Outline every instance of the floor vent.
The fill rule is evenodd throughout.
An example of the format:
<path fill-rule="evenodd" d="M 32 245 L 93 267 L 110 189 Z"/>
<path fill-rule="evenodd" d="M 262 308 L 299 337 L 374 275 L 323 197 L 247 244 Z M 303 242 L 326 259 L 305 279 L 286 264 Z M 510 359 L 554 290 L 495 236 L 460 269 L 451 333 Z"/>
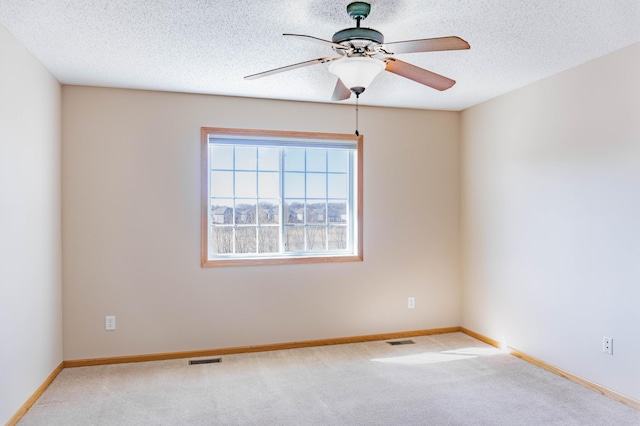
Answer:
<path fill-rule="evenodd" d="M 411 340 L 399 340 L 395 341 L 389 341 L 385 343 L 387 343 L 394 346 L 397 345 L 401 345 L 414 344 L 415 342 Z"/>
<path fill-rule="evenodd" d="M 209 359 L 191 360 L 189 361 L 189 365 L 209 364 L 212 363 L 219 363 L 221 362 L 221 358 L 211 358 Z"/>

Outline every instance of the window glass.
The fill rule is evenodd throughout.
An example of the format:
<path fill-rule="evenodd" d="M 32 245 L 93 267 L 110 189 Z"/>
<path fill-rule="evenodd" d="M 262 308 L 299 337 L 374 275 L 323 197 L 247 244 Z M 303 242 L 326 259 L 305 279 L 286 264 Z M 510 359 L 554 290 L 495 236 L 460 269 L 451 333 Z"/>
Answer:
<path fill-rule="evenodd" d="M 258 196 L 261 198 L 278 198 L 280 195 L 280 185 L 279 178 L 280 176 L 278 172 L 258 172 Z"/>
<path fill-rule="evenodd" d="M 323 149 L 306 149 L 306 172 L 322 172 L 326 171 L 327 167 L 327 162 L 326 157 L 327 151 Z"/>
<path fill-rule="evenodd" d="M 348 183 L 348 176 L 345 174 L 328 174 L 328 197 L 333 198 L 347 198 L 349 190 Z"/>
<path fill-rule="evenodd" d="M 287 224 L 303 224 L 305 221 L 305 204 L 304 200 L 286 200 L 284 212 L 285 212 L 285 218 L 284 222 Z"/>
<path fill-rule="evenodd" d="M 311 199 L 315 199 L 320 198 L 324 199 L 327 195 L 326 181 L 327 175 L 324 173 L 306 173 L 306 198 Z"/>
<path fill-rule="evenodd" d="M 284 150 L 284 155 L 285 171 L 305 171 L 305 150 L 298 148 L 288 148 Z"/>
<path fill-rule="evenodd" d="M 345 150 L 332 150 L 328 152 L 328 172 L 339 172 L 344 173 L 348 172 L 348 152 Z"/>
<path fill-rule="evenodd" d="M 239 146 L 235 148 L 235 170 L 256 170 L 257 166 L 257 147 Z"/>
<path fill-rule="evenodd" d="M 242 198 L 255 198 L 257 195 L 257 182 L 256 180 L 257 176 L 256 172 L 248 172 L 240 171 L 235 173 L 235 197 Z"/>
<path fill-rule="evenodd" d="M 258 207 L 258 223 L 262 225 L 278 225 L 280 222 L 280 204 L 278 199 L 274 199 L 272 200 L 260 200 Z"/>
<path fill-rule="evenodd" d="M 280 149 L 271 147 L 258 147 L 258 166 L 259 170 L 264 171 L 279 171 L 280 165 Z"/>
<path fill-rule="evenodd" d="M 233 171 L 212 171 L 211 174 L 211 186 L 210 184 L 211 197 L 215 198 L 226 197 L 234 197 L 233 182 Z"/>
<path fill-rule="evenodd" d="M 210 148 L 210 155 L 211 169 L 216 169 L 233 170 L 233 146 L 217 145 L 211 145 Z"/>
<path fill-rule="evenodd" d="M 305 173 L 289 172 L 284 173 L 285 177 L 284 188 L 284 194 L 285 198 L 301 198 L 305 196 Z"/>
<path fill-rule="evenodd" d="M 258 241 L 259 253 L 278 253 L 280 250 L 280 240 L 279 231 L 278 227 L 271 226 L 269 227 L 262 227 L 258 228 Z"/>

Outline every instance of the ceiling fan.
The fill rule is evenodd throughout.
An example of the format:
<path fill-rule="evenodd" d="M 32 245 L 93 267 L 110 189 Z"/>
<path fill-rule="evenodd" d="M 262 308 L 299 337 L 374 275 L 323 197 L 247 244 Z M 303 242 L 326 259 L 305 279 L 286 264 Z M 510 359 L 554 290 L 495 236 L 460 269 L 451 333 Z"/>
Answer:
<path fill-rule="evenodd" d="M 464 40 L 456 36 L 422 39 L 385 43 L 383 34 L 373 28 L 364 28 L 359 25 L 370 14 L 371 6 L 365 2 L 352 2 L 347 7 L 347 14 L 356 21 L 356 27 L 348 28 L 336 32 L 330 41 L 307 35 L 293 34 L 283 34 L 284 36 L 295 37 L 331 47 L 339 56 L 318 58 L 246 76 L 245 79 L 256 79 L 299 68 L 322 63 L 329 63 L 329 71 L 338 77 L 331 100 L 337 101 L 349 99 L 352 92 L 358 97 L 381 71 L 385 70 L 441 91 L 448 89 L 454 85 L 456 81 L 398 59 L 393 56 L 397 54 L 469 49 L 470 45 Z"/>

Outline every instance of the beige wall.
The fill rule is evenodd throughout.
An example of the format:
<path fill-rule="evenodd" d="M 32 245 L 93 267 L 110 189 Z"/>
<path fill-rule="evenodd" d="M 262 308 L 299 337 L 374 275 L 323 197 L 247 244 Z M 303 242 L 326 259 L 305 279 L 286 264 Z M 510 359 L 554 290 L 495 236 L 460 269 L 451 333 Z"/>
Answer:
<path fill-rule="evenodd" d="M 640 399 L 640 193 L 640 42 L 624 49 L 465 111 L 462 115 L 462 222 L 464 271 L 463 276 L 463 325 L 575 374 L 636 399 Z M 602 354 L 602 336 L 614 337 L 614 356 Z"/>
<path fill-rule="evenodd" d="M 200 177 L 199 130 L 204 126 L 353 133 L 356 117 L 353 106 L 303 103 L 138 91 L 64 86 L 63 93 L 63 209 L 64 352 L 65 360 L 252 345 L 452 326 L 460 324 L 459 246 L 458 113 L 360 107 L 360 130 L 364 137 L 365 210 L 364 263 L 208 268 L 200 268 Z M 117 330 L 111 333 L 104 330 L 104 315 L 116 315 Z M 407 310 L 407 296 L 416 297 L 416 309 Z"/>
<path fill-rule="evenodd" d="M 61 89 L 59 83 L 0 25 L 0 424 L 5 424 L 62 361 L 61 260 L 60 153 Z"/>

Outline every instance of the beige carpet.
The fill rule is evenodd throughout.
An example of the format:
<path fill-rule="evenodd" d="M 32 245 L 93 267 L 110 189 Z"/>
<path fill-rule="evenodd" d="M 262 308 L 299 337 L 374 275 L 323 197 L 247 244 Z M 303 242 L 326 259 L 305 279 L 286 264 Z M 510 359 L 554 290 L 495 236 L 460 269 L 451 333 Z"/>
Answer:
<path fill-rule="evenodd" d="M 65 369 L 18 424 L 24 425 L 344 425 L 640 425 L 640 411 L 634 409 L 500 351 L 461 333 L 412 338 L 414 345 L 390 346 L 385 341 L 225 356 L 216 364 L 188 365 L 188 360 L 178 360 Z"/>

